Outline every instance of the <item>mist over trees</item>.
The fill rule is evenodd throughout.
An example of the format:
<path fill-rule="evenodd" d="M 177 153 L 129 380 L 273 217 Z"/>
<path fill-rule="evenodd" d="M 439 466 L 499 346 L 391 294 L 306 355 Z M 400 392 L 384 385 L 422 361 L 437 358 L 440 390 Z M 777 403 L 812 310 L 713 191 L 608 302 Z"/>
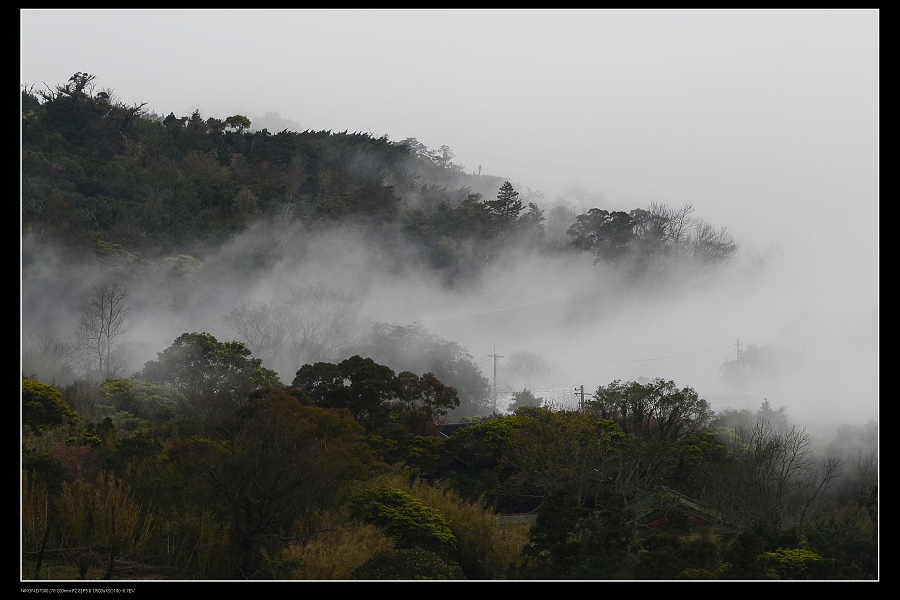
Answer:
<path fill-rule="evenodd" d="M 653 320 L 639 308 L 713 290 L 712 282 L 732 276 L 750 290 L 764 258 L 735 273 L 738 246 L 726 229 L 695 216 L 693 206 L 600 207 L 601 198 L 580 189 L 549 203 L 540 191 L 455 164 L 453 149 L 364 133 L 254 129 L 248 116 L 155 115 L 96 86 L 96 75 L 80 72 L 56 87 L 22 86 L 22 576 L 49 580 L 60 565 L 74 565 L 81 578 L 127 579 L 144 570 L 161 579 L 547 579 L 878 579 L 878 423 L 842 424 L 823 441 L 766 399 L 756 407 L 716 411 L 691 382 L 663 377 L 608 378 L 574 406 L 560 406 L 546 388 L 564 377 L 543 336 L 550 326 L 573 332 L 592 322 L 633 330 Z M 739 391 L 801 371 L 802 358 L 776 345 L 749 345 L 719 368 L 721 380 Z M 460 343 L 463 321 L 488 335 L 506 326 L 534 344 L 498 356 Z M 514 395 L 509 410 L 496 409 L 487 358 L 501 359 L 500 387 Z"/>
<path fill-rule="evenodd" d="M 101 284 L 93 288 L 90 298 L 83 308 L 77 331 L 78 342 L 84 349 L 88 372 L 94 371 L 101 380 L 106 380 L 121 370 L 122 366 L 113 366 L 113 356 L 119 356 L 118 352 L 128 332 L 128 321 L 129 311 L 126 305 L 128 291 L 117 282 L 111 284 Z"/>

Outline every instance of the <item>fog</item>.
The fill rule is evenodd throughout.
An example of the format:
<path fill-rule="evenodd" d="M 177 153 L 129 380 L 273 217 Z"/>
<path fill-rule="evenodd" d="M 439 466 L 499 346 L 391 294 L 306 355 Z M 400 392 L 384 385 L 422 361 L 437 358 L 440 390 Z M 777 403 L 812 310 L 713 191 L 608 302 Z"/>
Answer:
<path fill-rule="evenodd" d="M 589 393 L 615 380 L 661 377 L 695 389 L 717 409 L 784 405 L 791 419 L 817 430 L 879 417 L 878 10 L 595 11 L 28 10 L 21 10 L 21 84 L 53 87 L 80 70 L 92 73 L 126 102 L 145 102 L 156 114 L 248 115 L 256 128 L 371 132 L 397 140 L 414 137 L 431 148 L 449 144 L 464 169 L 509 179 L 521 193 L 534 192 L 582 212 L 592 207 L 625 211 L 658 203 L 694 206 L 694 216 L 731 232 L 740 250 L 730 266 L 720 272 L 656 288 L 633 288 L 585 256 L 553 258 L 514 251 L 488 261 L 477 280 L 449 289 L 438 273 L 395 260 L 404 240 L 367 241 L 350 229 L 313 236 L 291 225 L 262 223 L 204 260 L 198 283 L 187 296 L 157 295 L 151 286 L 132 289 L 131 374 L 187 331 L 207 331 L 222 339 L 236 339 L 221 317 L 241 305 L 270 300 L 296 285 L 317 285 L 358 295 L 366 320 L 421 325 L 432 333 L 465 347 L 491 381 L 496 353 L 499 388 L 509 382 L 508 359 L 515 352 L 536 353 L 553 367 L 539 384 L 545 396 L 574 402 L 577 385 Z M 98 271 L 54 268 L 54 249 L 42 243 L 23 285 L 22 333 L 72 337 L 79 308 Z M 795 358 L 779 375 L 738 390 L 719 379 L 721 363 L 735 359 L 738 344 L 785 349 Z M 278 247 L 278 259 L 259 266 L 246 258 L 264 243 Z"/>
<path fill-rule="evenodd" d="M 724 270 L 659 286 L 636 288 L 596 264 L 589 255 L 554 257 L 511 253 L 489 264 L 475 281 L 450 290 L 435 272 L 409 264 L 399 269 L 382 247 L 365 242 L 346 228 L 308 236 L 296 225 L 261 224 L 206 258 L 188 295 L 179 296 L 137 280 L 130 291 L 129 375 L 166 348 L 183 332 L 206 330 L 221 340 L 241 339 L 222 317 L 238 307 L 282 297 L 291 286 L 319 286 L 359 297 L 363 321 L 423 325 L 429 332 L 463 346 L 493 384 L 493 354 L 497 354 L 497 384 L 501 392 L 517 391 L 508 361 L 515 352 L 537 355 L 546 362 L 547 372 L 534 374 L 532 389 L 547 402 L 575 406 L 575 388 L 583 385 L 587 396 L 615 380 L 668 379 L 693 388 L 716 409 L 756 409 L 766 398 L 776 408 L 784 406 L 793 421 L 824 433 L 843 423 L 861 423 L 877 418 L 878 380 L 877 309 L 862 310 L 829 292 L 830 282 L 796 276 L 803 269 L 776 254 L 762 265 L 738 258 Z M 48 268 L 44 281 L 27 281 L 22 331 L 47 333 L 72 340 L 80 304 L 88 296 L 90 284 L 103 276 L 97 268 L 63 273 Z M 791 353 L 794 359 L 778 376 L 757 378 L 749 385 L 735 387 L 721 380 L 719 370 L 723 362 L 735 359 L 739 340 L 743 345 L 772 346 Z M 284 255 L 264 268 L 240 266 L 263 244 L 283 244 Z M 355 340 L 348 339 L 338 355 L 346 358 Z M 282 372 L 282 379 L 289 384 L 292 374 Z"/>

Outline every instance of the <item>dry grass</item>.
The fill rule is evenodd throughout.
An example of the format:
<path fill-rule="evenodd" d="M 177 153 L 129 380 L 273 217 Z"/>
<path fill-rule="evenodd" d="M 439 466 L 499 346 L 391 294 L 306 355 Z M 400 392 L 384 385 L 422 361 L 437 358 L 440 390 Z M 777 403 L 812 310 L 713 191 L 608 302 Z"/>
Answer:
<path fill-rule="evenodd" d="M 44 532 L 47 527 L 50 509 L 48 492 L 44 486 L 39 483 L 33 482 L 27 471 L 22 471 L 22 504 L 21 508 L 22 528 L 22 551 L 35 551 L 39 550 Z"/>
<path fill-rule="evenodd" d="M 23 471 L 22 476 L 22 561 L 23 578 L 35 579 L 35 570 L 45 534 L 50 526 L 38 579 L 101 579 L 107 575 L 110 554 L 114 556 L 112 577 L 127 578 L 136 572 L 157 571 L 161 569 L 141 563 L 154 534 L 156 518 L 136 503 L 127 486 L 112 476 L 102 474 L 92 481 L 77 480 L 63 484 L 59 492 L 52 497 L 44 486 Z"/>
<path fill-rule="evenodd" d="M 40 574 L 35 578 L 36 559 L 33 553 L 29 553 L 22 562 L 21 581 L 65 581 L 104 580 L 108 572 L 108 561 L 98 556 L 96 563 L 90 556 L 90 552 L 82 549 L 64 549 L 45 553 Z M 174 580 L 179 578 L 171 570 L 155 565 L 117 560 L 114 564 L 111 580 Z"/>
<path fill-rule="evenodd" d="M 450 528 L 456 539 L 461 565 L 471 573 L 476 570 L 480 579 L 499 580 L 506 578 L 509 568 L 520 560 L 522 549 L 528 541 L 530 526 L 526 524 L 501 525 L 497 515 L 490 510 L 464 500 L 454 491 L 448 487 L 417 480 L 410 484 L 410 478 L 405 472 L 381 476 L 373 485 L 383 483 L 407 492 L 426 505 L 439 511 L 449 523 Z"/>
<path fill-rule="evenodd" d="M 300 565 L 292 571 L 292 579 L 305 580 L 348 580 L 351 572 L 378 552 L 393 549 L 394 544 L 384 532 L 372 525 L 351 521 L 346 513 L 325 512 L 318 515 L 317 531 L 306 544 L 292 544 L 283 551 L 283 558 Z"/>
<path fill-rule="evenodd" d="M 155 517 L 148 511 L 143 511 L 141 506 L 134 501 L 133 496 L 127 486 L 112 476 L 102 473 L 93 482 L 79 480 L 63 484 L 59 497 L 54 499 L 59 521 L 60 538 L 59 545 L 63 547 L 101 547 L 112 548 L 120 555 L 130 558 L 141 558 L 155 528 Z"/>
<path fill-rule="evenodd" d="M 164 551 L 165 563 L 185 577 L 192 579 L 216 579 L 232 577 L 237 558 L 235 554 L 230 525 L 220 523 L 211 513 L 202 512 L 198 514 L 184 514 L 179 521 L 166 523 L 159 535 L 165 543 Z"/>

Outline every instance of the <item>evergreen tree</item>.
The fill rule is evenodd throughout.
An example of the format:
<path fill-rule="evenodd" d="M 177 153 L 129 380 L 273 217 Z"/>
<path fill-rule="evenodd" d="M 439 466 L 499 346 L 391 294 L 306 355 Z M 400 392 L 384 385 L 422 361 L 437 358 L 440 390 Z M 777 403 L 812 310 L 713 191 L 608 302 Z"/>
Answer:
<path fill-rule="evenodd" d="M 486 202 L 492 216 L 502 223 L 506 223 L 516 221 L 523 208 L 523 203 L 519 198 L 519 194 L 513 187 L 508 180 L 499 189 L 496 199 Z"/>

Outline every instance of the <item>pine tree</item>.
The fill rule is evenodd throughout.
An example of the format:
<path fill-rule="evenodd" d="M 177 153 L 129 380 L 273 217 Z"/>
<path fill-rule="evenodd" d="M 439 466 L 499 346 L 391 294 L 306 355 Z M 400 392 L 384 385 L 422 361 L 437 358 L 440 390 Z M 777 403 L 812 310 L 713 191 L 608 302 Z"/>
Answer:
<path fill-rule="evenodd" d="M 523 203 L 519 198 L 519 194 L 513 187 L 508 180 L 501 187 L 498 192 L 496 200 L 487 201 L 486 203 L 489 208 L 491 215 L 503 222 L 516 221 L 523 208 Z"/>

